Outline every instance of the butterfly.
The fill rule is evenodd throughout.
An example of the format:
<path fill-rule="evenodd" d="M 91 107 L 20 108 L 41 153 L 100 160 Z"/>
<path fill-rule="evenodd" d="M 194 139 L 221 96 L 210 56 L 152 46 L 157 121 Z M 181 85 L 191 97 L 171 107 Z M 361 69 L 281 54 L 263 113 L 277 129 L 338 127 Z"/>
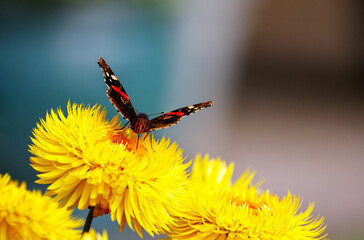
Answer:
<path fill-rule="evenodd" d="M 128 121 L 124 127 L 130 122 L 130 128 L 137 134 L 148 133 L 148 134 L 152 131 L 168 127 L 179 122 L 183 116 L 187 116 L 203 108 L 210 107 L 213 101 L 209 101 L 191 105 L 171 111 L 151 119 L 144 113 L 137 113 L 134 108 L 131 102 L 129 97 L 120 82 L 104 59 L 100 58 L 98 63 L 102 70 L 104 77 L 105 82 L 108 87 L 107 94 L 109 99 L 116 108 L 119 113 Z"/>

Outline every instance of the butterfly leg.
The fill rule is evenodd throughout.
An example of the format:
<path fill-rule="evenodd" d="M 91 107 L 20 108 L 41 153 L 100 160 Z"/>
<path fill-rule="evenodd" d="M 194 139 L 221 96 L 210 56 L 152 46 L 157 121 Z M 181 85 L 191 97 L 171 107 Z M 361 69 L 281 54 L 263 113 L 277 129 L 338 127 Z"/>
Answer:
<path fill-rule="evenodd" d="M 155 152 L 154 148 L 153 150 L 152 141 L 152 137 L 150 133 L 152 132 L 147 132 L 146 136 L 144 137 L 144 141 L 149 134 L 150 137 L 151 149 Z"/>
<path fill-rule="evenodd" d="M 152 132 L 147 132 L 147 133 L 143 139 L 143 142 L 149 134 L 150 137 L 151 149 L 155 152 L 154 148 L 153 150 L 152 142 L 152 138 L 150 133 Z M 137 142 L 136 149 L 138 149 L 139 139 L 141 136 L 141 134 L 137 134 Z"/>
<path fill-rule="evenodd" d="M 127 121 L 127 123 L 120 129 L 117 130 L 122 130 L 128 125 L 129 121 Z M 118 139 L 115 141 L 118 142 L 122 137 L 122 135 L 120 135 Z"/>
<path fill-rule="evenodd" d="M 138 145 L 140 136 L 140 134 L 137 134 L 137 142 L 136 149 L 138 149 Z"/>
<path fill-rule="evenodd" d="M 129 123 L 129 121 L 125 122 L 127 123 L 120 129 L 123 130 Z"/>
<path fill-rule="evenodd" d="M 147 133 L 144 138 L 143 140 L 145 140 L 147 136 L 148 136 L 150 132 L 147 132 Z"/>

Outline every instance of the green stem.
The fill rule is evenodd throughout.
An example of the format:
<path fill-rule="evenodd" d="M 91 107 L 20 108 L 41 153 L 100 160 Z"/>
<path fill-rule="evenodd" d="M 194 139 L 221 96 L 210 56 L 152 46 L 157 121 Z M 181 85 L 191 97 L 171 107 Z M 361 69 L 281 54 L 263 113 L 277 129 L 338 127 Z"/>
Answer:
<path fill-rule="evenodd" d="M 87 216 L 83 230 L 83 232 L 81 233 L 89 232 L 90 228 L 91 228 L 91 224 L 93 219 L 93 215 L 94 209 L 96 207 L 89 207 L 89 211 Z"/>

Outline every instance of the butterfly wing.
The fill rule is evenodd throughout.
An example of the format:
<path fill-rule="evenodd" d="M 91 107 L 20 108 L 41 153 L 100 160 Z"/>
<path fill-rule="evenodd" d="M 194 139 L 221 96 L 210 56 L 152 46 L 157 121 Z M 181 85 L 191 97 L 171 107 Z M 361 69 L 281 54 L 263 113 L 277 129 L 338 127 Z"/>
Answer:
<path fill-rule="evenodd" d="M 125 90 L 113 72 L 103 58 L 100 58 L 98 63 L 102 70 L 104 76 L 105 82 L 108 86 L 107 94 L 111 102 L 122 115 L 124 118 L 130 121 L 134 120 L 136 117 L 136 113 Z"/>
<path fill-rule="evenodd" d="M 183 116 L 187 116 L 203 108 L 210 107 L 213 101 L 209 101 L 207 102 L 200 103 L 198 104 L 192 105 L 178 109 L 172 111 L 154 118 L 149 121 L 149 131 L 153 131 L 153 130 L 165 128 L 177 123 L 178 123 Z"/>

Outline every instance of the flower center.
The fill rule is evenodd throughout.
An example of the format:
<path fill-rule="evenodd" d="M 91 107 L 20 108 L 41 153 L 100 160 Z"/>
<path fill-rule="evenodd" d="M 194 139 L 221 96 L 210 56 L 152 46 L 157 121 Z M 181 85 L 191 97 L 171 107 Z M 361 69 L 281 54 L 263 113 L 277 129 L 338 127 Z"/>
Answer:
<path fill-rule="evenodd" d="M 125 136 L 121 133 L 116 133 L 118 134 L 112 133 L 114 134 L 110 134 L 110 140 L 115 143 L 119 143 L 117 144 L 124 143 L 122 144 L 126 145 L 126 149 L 129 151 L 132 151 L 133 149 L 132 145 L 133 146 L 134 144 L 136 148 L 136 143 L 129 138 Z"/>
<path fill-rule="evenodd" d="M 109 133 L 108 137 L 113 143 L 125 145 L 125 149 L 130 152 L 134 152 L 139 154 L 143 153 L 147 150 L 143 143 L 143 136 L 138 139 L 137 135 L 133 133 L 127 134 L 127 133 L 126 129 L 125 131 L 114 131 L 110 133 Z"/>
<path fill-rule="evenodd" d="M 248 200 L 232 199 L 231 203 L 246 209 L 249 209 L 253 215 L 257 216 L 259 212 L 265 208 L 267 206 L 262 202 L 253 202 Z"/>

